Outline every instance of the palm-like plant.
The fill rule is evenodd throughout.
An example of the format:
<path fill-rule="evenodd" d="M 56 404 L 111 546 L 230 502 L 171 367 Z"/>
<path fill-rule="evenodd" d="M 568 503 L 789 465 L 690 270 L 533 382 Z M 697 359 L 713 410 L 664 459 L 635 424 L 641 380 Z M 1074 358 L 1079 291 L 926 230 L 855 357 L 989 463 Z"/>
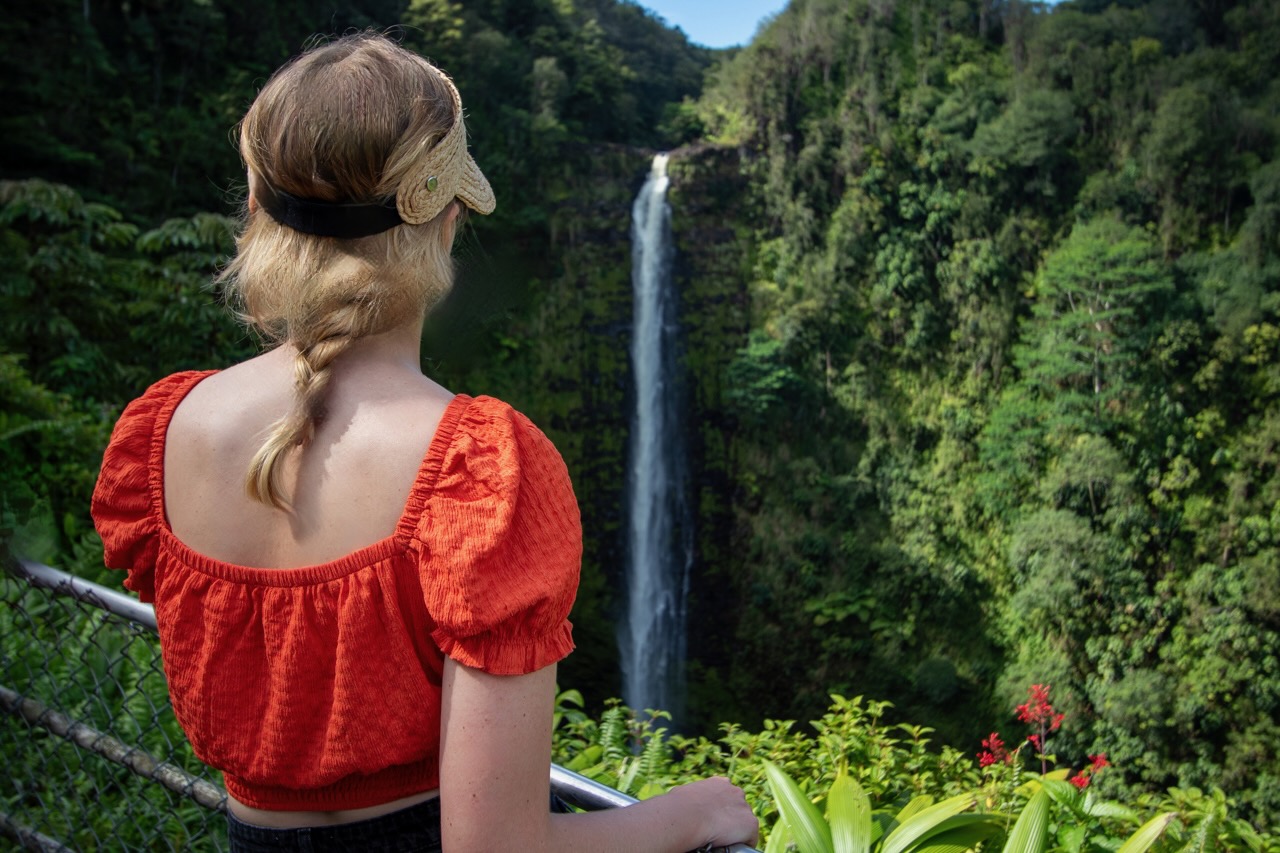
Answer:
<path fill-rule="evenodd" d="M 1072 786 L 1058 780 L 1036 780 L 1030 784 L 1031 795 L 1010 827 L 1008 814 L 969 813 L 978 803 L 978 794 L 965 794 L 938 802 L 927 796 L 917 796 L 895 813 L 892 809 L 872 809 L 870 799 L 859 783 L 844 771 L 839 772 L 826 797 L 826 816 L 785 772 L 768 761 L 762 762 L 781 817 L 769 837 L 764 853 L 784 853 L 792 848 L 802 853 L 964 853 L 980 846 L 985 850 L 1003 849 L 1003 853 L 1044 853 L 1048 847 L 1051 806 L 1066 799 L 1071 801 L 1063 811 L 1068 820 L 1074 812 L 1096 816 L 1110 813 L 1110 805 L 1083 798 Z M 1118 849 L 1119 853 L 1147 853 L 1159 841 L 1176 814 L 1169 812 L 1157 815 L 1135 831 Z M 1084 840 L 1082 832 L 1074 849 L 1079 851 Z M 1064 851 L 1074 848 L 1069 845 L 1052 848 Z"/>
<path fill-rule="evenodd" d="M 764 767 L 782 819 L 770 837 L 765 853 L 781 853 L 791 842 L 802 853 L 915 853 L 969 850 L 981 841 L 1001 835 L 1004 829 L 995 815 L 964 814 L 977 804 L 976 794 L 966 794 L 938 802 L 927 796 L 917 796 L 896 813 L 885 810 L 872 810 L 869 797 L 856 780 L 843 771 L 838 774 L 827 796 L 827 813 L 825 817 L 789 776 L 777 766 L 765 760 Z"/>

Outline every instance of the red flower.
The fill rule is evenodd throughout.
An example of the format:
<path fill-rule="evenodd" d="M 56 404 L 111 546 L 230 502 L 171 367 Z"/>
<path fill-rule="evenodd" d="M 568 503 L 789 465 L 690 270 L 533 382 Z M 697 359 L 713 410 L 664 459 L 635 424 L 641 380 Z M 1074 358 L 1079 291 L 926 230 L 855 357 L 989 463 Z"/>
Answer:
<path fill-rule="evenodd" d="M 1006 746 L 997 732 L 992 732 L 988 738 L 981 741 L 985 751 L 978 753 L 980 767 L 986 767 L 1000 762 L 1011 763 L 1012 757 L 1008 752 Z"/>
<path fill-rule="evenodd" d="M 1037 752 L 1042 751 L 1041 737 L 1037 734 L 1032 734 L 1027 737 L 1027 739 L 1033 746 Z"/>
<path fill-rule="evenodd" d="M 1049 700 L 1049 685 L 1034 684 L 1029 689 L 1029 702 L 1016 706 L 1017 717 L 1020 722 L 1043 727 L 1047 725 L 1050 730 L 1057 731 L 1065 717 L 1063 713 L 1056 712 Z"/>
<path fill-rule="evenodd" d="M 1093 777 L 1103 769 L 1110 766 L 1105 753 L 1089 756 L 1090 764 L 1068 780 L 1079 789 L 1083 790 L 1089 785 Z"/>

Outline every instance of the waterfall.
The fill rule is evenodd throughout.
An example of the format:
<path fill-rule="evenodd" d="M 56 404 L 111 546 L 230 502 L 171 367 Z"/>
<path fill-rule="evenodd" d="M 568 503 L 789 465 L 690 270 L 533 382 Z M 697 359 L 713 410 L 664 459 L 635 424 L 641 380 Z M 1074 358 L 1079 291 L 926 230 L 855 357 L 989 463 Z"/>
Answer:
<path fill-rule="evenodd" d="M 628 482 L 627 609 L 620 636 L 625 702 L 634 709 L 664 709 L 679 721 L 684 695 L 686 597 L 693 550 L 688 504 L 685 495 L 685 450 L 678 409 L 677 364 L 678 324 L 673 280 L 670 211 L 666 200 L 668 155 L 658 154 L 632 209 L 633 335 L 630 354 L 634 381 L 634 408 L 630 421 Z"/>

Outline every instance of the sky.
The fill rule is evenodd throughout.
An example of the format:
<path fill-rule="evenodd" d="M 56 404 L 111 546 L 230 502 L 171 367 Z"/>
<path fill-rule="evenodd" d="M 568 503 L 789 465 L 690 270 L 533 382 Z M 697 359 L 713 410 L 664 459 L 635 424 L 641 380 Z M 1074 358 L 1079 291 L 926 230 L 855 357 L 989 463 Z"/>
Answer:
<path fill-rule="evenodd" d="M 787 0 L 640 0 L 639 4 L 657 13 L 670 25 L 680 27 L 692 42 L 714 48 L 744 45 L 751 41 L 761 20 L 782 10 L 787 4 Z"/>

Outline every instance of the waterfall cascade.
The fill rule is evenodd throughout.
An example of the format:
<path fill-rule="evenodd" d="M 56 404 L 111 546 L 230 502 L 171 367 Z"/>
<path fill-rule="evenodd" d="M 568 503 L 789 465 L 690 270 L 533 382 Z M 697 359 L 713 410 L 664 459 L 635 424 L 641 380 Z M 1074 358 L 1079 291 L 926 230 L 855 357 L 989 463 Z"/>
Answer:
<path fill-rule="evenodd" d="M 658 154 L 632 209 L 633 336 L 631 350 L 635 406 L 630 423 L 628 484 L 627 611 L 620 637 L 625 702 L 634 709 L 664 709 L 678 722 L 684 695 L 686 598 L 693 550 L 688 504 L 685 495 L 685 459 L 676 381 L 678 325 L 672 270 L 672 247 L 666 154 Z"/>

